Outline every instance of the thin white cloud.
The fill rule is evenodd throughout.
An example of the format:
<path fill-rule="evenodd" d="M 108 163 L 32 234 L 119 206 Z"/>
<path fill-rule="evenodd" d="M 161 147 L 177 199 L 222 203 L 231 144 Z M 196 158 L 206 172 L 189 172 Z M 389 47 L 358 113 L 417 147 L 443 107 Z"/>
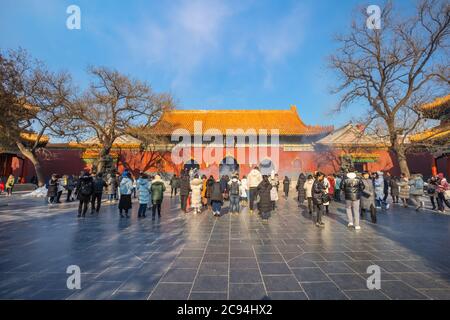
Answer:
<path fill-rule="evenodd" d="M 191 88 L 191 79 L 200 70 L 219 58 L 225 61 L 230 58 L 234 58 L 240 63 L 250 63 L 259 65 L 264 71 L 265 75 L 261 83 L 264 88 L 270 89 L 274 86 L 275 78 L 273 74 L 274 69 L 292 55 L 297 52 L 303 41 L 307 16 L 305 8 L 300 4 L 289 10 L 286 14 L 269 21 L 257 21 L 243 28 L 238 24 L 239 19 L 232 20 L 240 15 L 251 15 L 254 2 L 250 1 L 244 1 L 237 5 L 233 2 L 221 0 L 182 0 L 172 2 L 161 17 L 151 20 L 143 20 L 134 26 L 120 31 L 127 47 L 133 57 L 152 66 L 158 65 L 171 80 L 173 90 Z"/>
<path fill-rule="evenodd" d="M 135 34 L 135 29 L 123 31 L 124 37 L 128 45 L 133 52 L 138 54 L 138 58 L 144 58 L 147 63 L 152 64 L 164 65 L 174 76 L 171 87 L 176 88 L 188 82 L 190 75 L 220 46 L 221 34 L 226 18 L 231 15 L 231 11 L 225 2 L 217 0 L 182 0 L 172 4 L 166 12 L 166 16 L 161 17 L 163 24 L 158 24 L 154 22 L 146 22 L 138 28 L 142 31 Z"/>

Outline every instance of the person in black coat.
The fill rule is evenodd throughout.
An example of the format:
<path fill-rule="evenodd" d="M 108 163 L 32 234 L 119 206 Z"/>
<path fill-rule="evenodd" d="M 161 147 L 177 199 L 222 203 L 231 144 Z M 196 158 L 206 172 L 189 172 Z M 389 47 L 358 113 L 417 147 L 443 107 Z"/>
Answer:
<path fill-rule="evenodd" d="M 306 177 L 302 172 L 299 176 L 297 183 L 296 188 L 298 194 L 298 198 L 297 199 L 300 205 L 304 203 L 306 196 L 306 192 L 304 186 L 306 181 Z"/>
<path fill-rule="evenodd" d="M 180 196 L 181 208 L 186 214 L 187 212 L 187 203 L 189 195 L 191 190 L 190 185 L 189 175 L 185 174 L 183 174 L 180 181 Z"/>
<path fill-rule="evenodd" d="M 94 187 L 92 178 L 87 171 L 80 178 L 78 182 L 77 189 L 77 193 L 79 201 L 78 216 L 79 217 L 85 217 L 88 207 L 88 205 L 94 192 Z"/>
<path fill-rule="evenodd" d="M 211 188 L 211 197 L 210 195 L 212 209 L 213 213 L 214 216 L 219 217 L 221 214 L 221 209 L 223 202 L 223 195 L 225 191 L 224 187 L 223 187 L 219 179 L 219 181 L 215 181 Z"/>
<path fill-rule="evenodd" d="M 211 199 L 212 189 L 215 182 L 215 180 L 213 176 L 211 175 L 208 179 L 206 185 L 206 195 L 208 207 L 212 208 L 211 207 Z"/>
<path fill-rule="evenodd" d="M 286 200 L 287 199 L 289 194 L 290 184 L 290 180 L 286 175 L 283 181 L 283 191 L 285 195 Z"/>
<path fill-rule="evenodd" d="M 52 174 L 51 178 L 48 183 L 47 192 L 48 203 L 51 204 L 55 203 L 58 193 L 58 178 L 56 174 Z"/>
<path fill-rule="evenodd" d="M 269 217 L 270 217 L 273 206 L 270 195 L 272 187 L 273 187 L 269 180 L 269 179 L 267 175 L 263 175 L 263 179 L 260 183 L 257 188 L 257 193 L 259 196 L 259 206 L 258 206 L 263 222 L 267 222 Z"/>
<path fill-rule="evenodd" d="M 171 198 L 172 198 L 174 194 L 176 198 L 178 190 L 180 187 L 180 181 L 179 176 L 178 178 L 176 174 L 174 174 L 171 179 L 170 181 L 171 191 Z"/>
<path fill-rule="evenodd" d="M 94 179 L 93 182 L 94 190 L 91 201 L 91 214 L 95 213 L 93 212 L 99 213 L 100 208 L 101 204 L 102 196 L 104 188 L 108 186 L 103 178 L 103 177 L 102 173 L 98 173 Z"/>
<path fill-rule="evenodd" d="M 323 227 L 324 225 L 322 218 L 324 207 L 324 197 L 326 193 L 326 188 L 324 184 L 324 174 L 320 172 L 316 173 L 316 178 L 313 184 L 312 189 L 312 196 L 314 205 L 317 209 L 317 213 L 316 224 L 317 227 Z"/>

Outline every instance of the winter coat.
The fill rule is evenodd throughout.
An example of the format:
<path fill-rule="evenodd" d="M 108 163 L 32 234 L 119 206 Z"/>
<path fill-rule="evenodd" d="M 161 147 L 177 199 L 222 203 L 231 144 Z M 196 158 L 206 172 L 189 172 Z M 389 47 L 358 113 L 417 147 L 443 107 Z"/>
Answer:
<path fill-rule="evenodd" d="M 410 179 L 408 183 L 410 187 L 410 195 L 421 196 L 423 196 L 424 184 L 424 182 L 421 176 L 420 175 L 416 175 L 411 179 Z"/>
<path fill-rule="evenodd" d="M 382 175 L 378 175 L 380 176 L 378 178 L 374 180 L 375 195 L 377 199 L 382 199 L 384 196 L 384 179 Z"/>
<path fill-rule="evenodd" d="M 110 174 L 107 179 L 106 184 L 107 182 L 107 194 L 112 195 L 112 194 L 116 194 L 117 192 L 118 183 L 116 175 L 114 175 Z"/>
<path fill-rule="evenodd" d="M 231 195 L 237 196 L 241 196 L 240 195 L 241 182 L 236 178 L 232 178 L 228 183 L 228 189 L 231 197 Z M 232 191 L 237 191 L 237 194 L 232 194 Z M 234 185 L 238 187 L 235 189 L 234 189 Z M 238 185 L 235 185 L 236 184 Z"/>
<path fill-rule="evenodd" d="M 331 185 L 327 177 L 324 177 L 323 182 L 325 188 L 325 192 L 326 194 L 330 194 L 330 191 Z M 329 200 L 328 202 L 325 202 L 322 204 L 328 206 L 330 204 Z"/>
<path fill-rule="evenodd" d="M 64 180 L 61 178 L 58 179 L 57 188 L 57 192 L 59 193 L 64 191 L 65 190 L 64 187 Z"/>
<path fill-rule="evenodd" d="M 305 194 L 306 198 L 312 198 L 312 190 L 314 182 L 314 179 L 307 179 L 305 183 L 304 182 L 304 186 Z"/>
<path fill-rule="evenodd" d="M 210 178 L 208 178 L 206 185 L 207 185 L 206 196 L 207 198 L 211 198 L 213 187 L 215 183 L 215 180 Z"/>
<path fill-rule="evenodd" d="M 218 201 L 223 202 L 223 194 L 224 190 L 221 187 L 221 185 L 219 181 L 216 181 L 211 187 L 211 192 L 210 197 L 211 201 Z"/>
<path fill-rule="evenodd" d="M 76 185 L 76 184 L 73 178 L 71 177 L 70 176 L 67 180 L 67 182 L 66 186 L 67 190 L 72 191 L 73 191 Z"/>
<path fill-rule="evenodd" d="M 180 196 L 188 196 L 191 190 L 190 185 L 189 177 L 187 176 L 183 176 L 180 181 Z"/>
<path fill-rule="evenodd" d="M 265 213 L 271 212 L 273 208 L 273 206 L 271 198 L 271 191 L 273 187 L 271 183 L 267 180 L 263 180 L 258 186 L 257 188 L 257 192 L 259 196 L 259 201 L 258 208 L 260 212 Z"/>
<path fill-rule="evenodd" d="M 220 184 L 222 191 L 223 189 L 225 193 L 226 192 L 228 191 L 228 180 L 224 177 L 226 176 L 222 176 L 222 178 L 220 180 Z"/>
<path fill-rule="evenodd" d="M 339 176 L 335 178 L 335 189 L 336 191 L 340 191 L 340 187 L 342 180 Z"/>
<path fill-rule="evenodd" d="M 58 180 L 56 179 L 50 179 L 49 184 L 48 182 L 47 193 L 47 197 L 55 197 L 57 196 L 58 188 Z"/>
<path fill-rule="evenodd" d="M 201 197 L 203 184 L 202 180 L 198 178 L 195 178 L 191 181 L 190 186 L 192 192 L 191 195 L 191 206 L 195 208 L 197 208 L 201 207 Z"/>
<path fill-rule="evenodd" d="M 304 188 L 306 180 L 306 177 L 302 174 L 301 174 L 297 182 L 296 189 L 298 193 L 298 200 L 301 202 L 303 202 L 306 197 L 305 188 Z"/>
<path fill-rule="evenodd" d="M 180 186 L 180 178 L 178 177 L 172 177 L 170 181 L 170 186 L 175 189 L 176 188 L 178 189 Z"/>
<path fill-rule="evenodd" d="M 154 179 L 151 184 L 151 192 L 152 202 L 155 203 L 161 203 L 163 199 L 163 196 L 164 192 L 166 189 L 163 181 L 159 179 Z"/>
<path fill-rule="evenodd" d="M 81 176 L 78 181 L 77 188 L 76 186 L 78 200 L 79 199 L 86 198 L 91 196 L 92 195 L 94 191 L 93 180 L 91 176 Z"/>
<path fill-rule="evenodd" d="M 386 175 L 385 177 L 384 175 L 384 194 L 388 194 L 389 192 L 389 188 L 391 184 L 391 179 L 392 179 L 391 177 Z"/>
<path fill-rule="evenodd" d="M 9 188 L 13 188 L 14 184 L 15 184 L 15 180 L 13 176 L 9 176 L 8 180 L 7 180 L 5 188 L 7 189 Z"/>
<path fill-rule="evenodd" d="M 126 177 L 122 177 L 121 181 L 120 182 L 119 189 L 120 195 L 131 195 L 133 187 L 133 182 L 130 178 Z"/>
<path fill-rule="evenodd" d="M 340 189 L 344 192 L 345 198 L 345 200 L 348 200 L 355 201 L 360 199 L 361 193 L 364 189 L 364 185 L 359 178 L 357 178 L 355 173 L 348 173 L 346 177 L 341 183 Z"/>
<path fill-rule="evenodd" d="M 447 190 L 449 190 L 449 184 L 446 179 L 445 176 L 444 178 L 440 179 L 437 188 L 437 192 L 439 193 L 443 193 Z"/>
<path fill-rule="evenodd" d="M 247 198 L 248 184 L 248 180 L 245 178 L 244 177 L 241 181 L 240 192 L 240 196 L 243 198 Z"/>
<path fill-rule="evenodd" d="M 335 190 L 335 186 L 336 182 L 334 178 L 332 177 L 328 178 L 327 179 L 329 183 L 328 194 L 333 195 L 334 195 Z"/>
<path fill-rule="evenodd" d="M 323 203 L 323 195 L 326 194 L 326 188 L 323 181 L 315 180 L 312 187 L 312 196 L 314 204 L 318 205 L 322 205 Z"/>
<path fill-rule="evenodd" d="M 99 194 L 103 193 L 104 188 L 107 186 L 106 182 L 102 179 L 104 178 L 97 177 L 95 178 L 94 179 L 94 192 L 95 194 Z"/>
<path fill-rule="evenodd" d="M 139 203 L 142 204 L 148 204 L 150 203 L 151 195 L 151 183 L 147 180 L 149 179 L 142 179 L 142 178 L 137 180 L 137 190 L 139 197 Z"/>
<path fill-rule="evenodd" d="M 364 185 L 364 189 L 362 192 L 360 200 L 360 205 L 361 209 L 370 210 L 372 204 L 373 205 L 375 206 L 375 191 L 372 179 L 368 178 L 369 179 L 363 179 L 361 180 Z"/>
<path fill-rule="evenodd" d="M 207 184 L 208 180 L 206 179 L 202 179 L 202 189 L 201 196 L 202 198 L 206 198 L 207 196 Z"/>
<path fill-rule="evenodd" d="M 398 180 L 394 178 L 393 177 L 390 181 L 391 195 L 397 197 L 395 196 L 399 196 L 399 189 Z"/>
<path fill-rule="evenodd" d="M 399 197 L 403 199 L 409 199 L 409 192 L 410 190 L 409 181 L 407 178 L 403 178 L 398 182 L 399 190 Z"/>
<path fill-rule="evenodd" d="M 253 169 L 252 169 L 248 175 L 247 178 L 249 188 L 254 188 L 258 187 L 262 180 L 262 175 L 259 170 Z"/>
<path fill-rule="evenodd" d="M 289 192 L 290 186 L 290 180 L 285 178 L 283 181 L 283 192 Z"/>

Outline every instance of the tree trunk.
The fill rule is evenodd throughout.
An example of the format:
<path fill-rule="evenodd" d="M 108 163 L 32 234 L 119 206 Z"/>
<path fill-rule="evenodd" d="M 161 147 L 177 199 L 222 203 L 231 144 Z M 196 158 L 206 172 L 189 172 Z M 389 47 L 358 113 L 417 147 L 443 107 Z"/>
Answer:
<path fill-rule="evenodd" d="M 394 147 L 392 148 L 397 158 L 398 163 L 400 170 L 400 172 L 404 174 L 408 177 L 410 177 L 410 172 L 407 161 L 406 157 L 406 153 L 404 149 L 404 148 L 394 145 Z"/>
<path fill-rule="evenodd" d="M 39 159 L 34 150 L 31 150 L 27 149 L 23 143 L 18 141 L 16 144 L 22 154 L 31 161 L 34 167 L 36 175 L 38 182 L 38 186 L 41 187 L 45 185 L 45 178 Z"/>
<path fill-rule="evenodd" d="M 107 147 L 103 147 L 100 152 L 100 156 L 96 167 L 96 172 L 104 174 L 106 172 L 104 172 L 107 166 L 107 160 L 108 162 L 110 158 L 109 155 L 111 147 L 109 146 Z"/>

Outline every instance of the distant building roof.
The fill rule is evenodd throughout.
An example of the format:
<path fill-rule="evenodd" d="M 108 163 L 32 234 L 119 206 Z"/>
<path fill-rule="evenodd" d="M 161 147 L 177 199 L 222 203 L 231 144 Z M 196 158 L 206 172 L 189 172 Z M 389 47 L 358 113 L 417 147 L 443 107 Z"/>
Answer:
<path fill-rule="evenodd" d="M 410 141 L 417 143 L 446 143 L 448 146 L 450 143 L 450 123 L 443 123 L 438 126 L 414 135 L 410 137 Z"/>
<path fill-rule="evenodd" d="M 447 118 L 450 117 L 450 94 L 436 99 L 434 101 L 423 105 L 421 109 L 425 116 L 431 119 L 439 119 L 447 117 Z"/>
<path fill-rule="evenodd" d="M 339 147 L 346 146 L 363 147 L 367 147 L 386 146 L 385 142 L 379 137 L 367 134 L 359 127 L 350 123 L 337 129 L 325 137 L 316 142 L 316 144 L 328 146 L 335 146 Z"/>
<path fill-rule="evenodd" d="M 271 129 L 278 129 L 281 135 L 289 135 L 293 136 L 298 135 L 317 135 L 333 131 L 333 126 L 310 126 L 305 124 L 298 115 L 296 107 L 292 106 L 289 110 L 177 110 L 165 112 L 160 120 L 152 130 L 156 134 L 170 135 L 176 129 L 185 129 L 194 135 L 194 122 L 199 121 L 202 123 L 202 133 L 209 129 L 217 129 L 225 134 L 227 129 L 235 130 L 240 129 L 246 130 L 253 129 L 257 131 L 267 129 L 269 134 Z"/>

